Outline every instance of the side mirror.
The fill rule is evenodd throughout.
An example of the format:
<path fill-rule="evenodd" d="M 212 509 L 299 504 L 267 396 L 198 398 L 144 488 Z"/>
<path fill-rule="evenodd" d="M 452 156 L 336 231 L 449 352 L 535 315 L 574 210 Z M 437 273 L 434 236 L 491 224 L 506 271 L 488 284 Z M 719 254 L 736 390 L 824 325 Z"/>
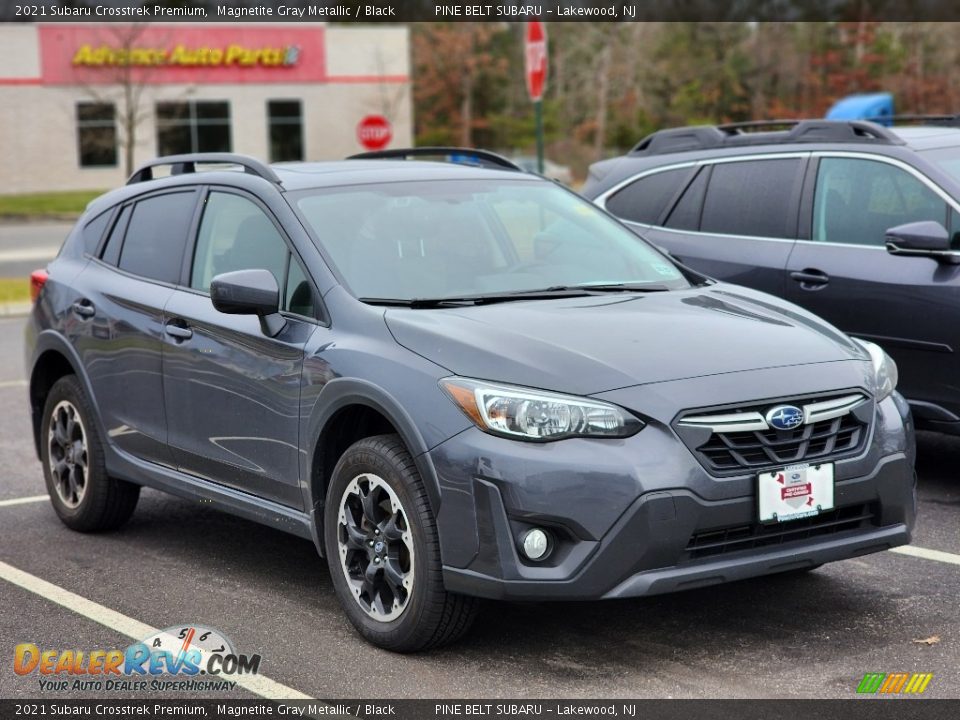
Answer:
<path fill-rule="evenodd" d="M 282 331 L 287 323 L 279 313 L 279 287 L 272 273 L 264 269 L 253 269 L 225 273 L 215 276 L 211 281 L 210 294 L 213 305 L 218 311 L 226 314 L 255 315 L 259 317 L 263 333 L 273 338 Z"/>
<path fill-rule="evenodd" d="M 960 262 L 960 256 L 951 250 L 949 232 L 937 221 L 921 221 L 898 226 L 888 229 L 885 234 L 885 242 L 887 251 L 894 255 L 931 257 L 939 262 L 944 262 L 954 264 Z"/>

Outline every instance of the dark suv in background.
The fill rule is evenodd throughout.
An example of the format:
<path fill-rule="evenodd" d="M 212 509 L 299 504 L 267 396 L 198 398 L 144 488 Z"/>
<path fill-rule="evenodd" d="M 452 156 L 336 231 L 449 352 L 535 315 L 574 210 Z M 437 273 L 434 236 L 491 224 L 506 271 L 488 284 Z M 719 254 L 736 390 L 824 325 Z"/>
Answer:
<path fill-rule="evenodd" d="M 53 262 L 33 279 L 40 290 L 25 333 L 34 437 L 53 507 L 66 526 L 82 531 L 113 529 L 132 515 L 142 485 L 171 492 L 312 540 L 329 565 L 332 583 L 347 616 L 367 639 L 389 649 L 411 651 L 454 640 L 470 626 L 477 597 L 536 600 L 617 598 L 675 591 L 777 572 L 795 571 L 908 543 L 914 519 L 914 445 L 909 409 L 896 390 L 896 366 L 876 344 L 855 341 L 790 303 L 751 290 L 718 283 L 680 266 L 582 197 L 491 154 L 451 150 L 483 167 L 401 160 L 421 148 L 340 162 L 267 166 L 249 157 L 212 155 L 161 158 L 138 171 L 127 185 L 93 201 Z M 171 177 L 153 178 L 154 167 L 172 166 Z"/>
<path fill-rule="evenodd" d="M 660 131 L 642 140 L 628 155 L 593 165 L 583 193 L 683 263 L 710 276 L 780 296 L 820 316 L 851 335 L 879 343 L 896 361 L 901 374 L 900 388 L 909 401 L 919 426 L 960 434 L 960 281 L 960 129 L 939 125 L 888 128 L 869 122 L 802 121 L 688 127 Z"/>

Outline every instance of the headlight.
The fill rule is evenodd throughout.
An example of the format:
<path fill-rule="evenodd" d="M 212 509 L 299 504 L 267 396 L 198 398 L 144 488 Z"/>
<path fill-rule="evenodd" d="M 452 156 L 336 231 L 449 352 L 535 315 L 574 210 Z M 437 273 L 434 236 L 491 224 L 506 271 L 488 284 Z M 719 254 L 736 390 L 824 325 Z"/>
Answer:
<path fill-rule="evenodd" d="M 898 381 L 898 370 L 895 362 L 887 355 L 883 349 L 874 343 L 856 338 L 852 338 L 868 352 L 870 356 L 876 383 L 876 397 L 877 403 L 889 396 L 896 388 Z"/>
<path fill-rule="evenodd" d="M 644 426 L 643 422 L 615 405 L 584 398 L 460 378 L 447 378 L 440 381 L 440 386 L 474 423 L 484 431 L 516 439 L 547 441 L 573 437 L 592 437 L 623 438 L 638 432 Z"/>

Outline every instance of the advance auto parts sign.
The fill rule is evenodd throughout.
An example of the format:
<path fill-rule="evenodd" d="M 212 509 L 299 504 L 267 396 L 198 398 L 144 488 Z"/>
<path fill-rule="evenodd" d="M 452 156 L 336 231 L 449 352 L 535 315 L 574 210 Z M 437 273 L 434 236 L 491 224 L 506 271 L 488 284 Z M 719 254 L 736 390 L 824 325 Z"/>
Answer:
<path fill-rule="evenodd" d="M 189 48 L 181 44 L 170 50 L 159 48 L 117 48 L 104 45 L 97 48 L 85 43 L 78 49 L 72 61 L 73 66 L 157 66 L 161 65 L 200 66 L 229 66 L 234 65 L 246 67 L 260 65 L 266 67 L 292 66 L 297 62 L 300 52 L 298 46 L 251 48 L 233 44 L 225 48 L 209 47 Z"/>
<path fill-rule="evenodd" d="M 46 24 L 38 27 L 41 49 L 42 84 L 116 83 L 119 70 L 131 67 L 136 81 L 148 84 L 180 84 L 325 82 L 326 76 L 324 26 L 303 28 L 239 27 L 210 27 L 180 24 L 137 26 L 107 24 L 103 26 Z"/>

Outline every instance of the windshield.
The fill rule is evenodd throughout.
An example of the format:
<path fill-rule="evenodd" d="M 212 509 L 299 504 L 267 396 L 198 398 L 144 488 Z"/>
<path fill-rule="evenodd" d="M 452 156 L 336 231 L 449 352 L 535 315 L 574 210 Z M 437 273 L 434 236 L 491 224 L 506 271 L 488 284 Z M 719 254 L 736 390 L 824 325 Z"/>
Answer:
<path fill-rule="evenodd" d="M 938 166 L 956 180 L 960 180 L 960 147 L 947 147 L 918 151 L 918 153 Z"/>
<path fill-rule="evenodd" d="M 586 201 L 548 182 L 488 180 L 449 180 L 376 184 L 304 191 L 289 194 L 353 292 L 359 298 L 407 300 L 487 295 L 573 286 L 622 284 L 657 285 L 661 289 L 677 289 L 691 286 L 682 273 L 662 255 Z"/>

